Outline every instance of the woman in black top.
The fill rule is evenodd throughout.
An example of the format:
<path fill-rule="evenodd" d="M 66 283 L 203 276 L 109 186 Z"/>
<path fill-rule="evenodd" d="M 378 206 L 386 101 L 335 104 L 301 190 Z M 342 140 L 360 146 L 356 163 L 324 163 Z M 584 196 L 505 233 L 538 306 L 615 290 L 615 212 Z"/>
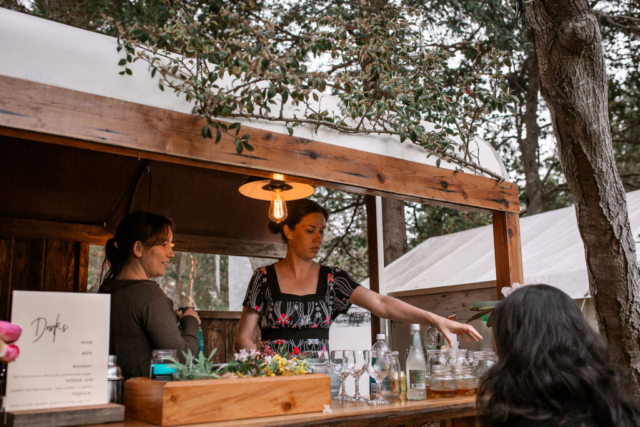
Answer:
<path fill-rule="evenodd" d="M 472 339 L 477 341 L 481 337 L 473 327 L 443 318 L 405 303 L 392 297 L 380 295 L 359 285 L 348 273 L 336 267 L 324 266 L 313 261 L 321 247 L 328 214 L 326 210 L 313 201 L 307 199 L 290 202 L 288 218 L 282 224 L 270 223 L 270 230 L 275 234 L 280 234 L 288 246 L 286 257 L 275 264 L 257 269 L 249 283 L 239 328 L 236 337 L 235 345 L 237 349 L 256 347 L 251 338 L 257 324 L 261 328 L 262 343 L 269 345 L 272 349 L 294 354 L 311 351 L 328 350 L 329 328 L 337 316 L 347 311 L 352 303 L 364 308 L 379 317 L 410 323 L 420 323 L 437 327 L 451 344 L 450 332 L 455 333 L 467 340 Z"/>
<path fill-rule="evenodd" d="M 591 328 L 573 300 L 562 291 L 547 285 L 528 285 L 515 291 L 501 302 L 494 311 L 492 328 L 499 361 L 486 375 L 481 385 L 478 400 L 481 413 L 485 414 L 483 425 L 489 427 L 628 427 L 640 425 L 640 415 L 637 405 L 625 392 L 625 379 L 610 361 L 605 343 Z"/>
<path fill-rule="evenodd" d="M 190 308 L 185 311 L 184 315 L 174 312 L 173 303 L 164 293 L 158 284 L 148 279 L 163 276 L 169 263 L 174 256 L 172 240 L 173 236 L 173 221 L 169 218 L 148 212 L 139 211 L 128 214 L 120 221 L 115 236 L 107 241 L 105 265 L 110 266 L 98 292 L 111 294 L 110 341 L 110 354 L 117 356 L 117 360 L 123 371 L 125 378 L 149 375 L 152 349 L 178 349 L 178 359 L 185 361 L 182 353 L 190 349 L 194 355 L 198 352 L 198 332 L 200 320 L 196 312 Z M 176 325 L 179 320 L 183 330 L 182 335 Z"/>

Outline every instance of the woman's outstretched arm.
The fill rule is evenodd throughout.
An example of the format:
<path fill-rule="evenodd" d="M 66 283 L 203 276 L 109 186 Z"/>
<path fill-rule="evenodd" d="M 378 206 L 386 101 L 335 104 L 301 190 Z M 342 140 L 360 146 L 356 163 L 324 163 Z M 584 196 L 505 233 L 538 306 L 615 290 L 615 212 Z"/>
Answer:
<path fill-rule="evenodd" d="M 381 295 L 362 286 L 358 286 L 354 291 L 348 301 L 368 310 L 375 315 L 381 318 L 390 319 L 407 323 L 413 323 L 424 324 L 436 327 L 445 337 L 450 346 L 454 346 L 450 333 L 454 333 L 467 341 L 483 339 L 482 337 L 472 326 L 453 321 L 424 310 L 418 308 L 392 297 Z"/>

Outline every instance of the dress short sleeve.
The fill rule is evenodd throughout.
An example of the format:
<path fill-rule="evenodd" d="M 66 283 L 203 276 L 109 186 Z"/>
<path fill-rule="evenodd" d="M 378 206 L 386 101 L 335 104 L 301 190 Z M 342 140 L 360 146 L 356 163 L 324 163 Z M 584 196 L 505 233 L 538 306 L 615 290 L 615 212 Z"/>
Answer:
<path fill-rule="evenodd" d="M 242 305 L 245 307 L 253 308 L 261 314 L 264 312 L 266 303 L 265 302 L 265 290 L 267 286 L 266 269 L 262 267 L 254 271 L 254 273 L 249 283 L 246 295 Z"/>
<path fill-rule="evenodd" d="M 338 268 L 332 268 L 328 280 L 334 291 L 333 310 L 333 319 L 337 318 L 338 315 L 346 313 L 352 305 L 348 302 L 355 289 L 361 285 L 357 282 L 345 271 Z"/>

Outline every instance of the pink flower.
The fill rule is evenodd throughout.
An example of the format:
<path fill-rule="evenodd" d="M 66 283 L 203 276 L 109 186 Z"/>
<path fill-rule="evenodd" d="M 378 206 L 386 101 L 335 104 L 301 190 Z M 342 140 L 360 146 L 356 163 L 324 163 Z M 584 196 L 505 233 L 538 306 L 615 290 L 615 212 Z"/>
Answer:
<path fill-rule="evenodd" d="M 315 324 L 311 327 L 313 328 L 317 328 L 319 326 Z"/>
<path fill-rule="evenodd" d="M 237 353 L 234 355 L 237 360 L 241 361 L 245 361 L 248 359 L 249 355 L 249 354 L 246 349 L 241 349 L 239 353 Z"/>
<path fill-rule="evenodd" d="M 14 342 L 20 337 L 22 330 L 20 326 L 4 321 L 0 321 L 0 338 L 3 338 L 7 342 Z"/>
<path fill-rule="evenodd" d="M 330 321 L 330 315 L 327 315 L 327 316 L 323 323 L 326 325 L 328 325 Z"/>

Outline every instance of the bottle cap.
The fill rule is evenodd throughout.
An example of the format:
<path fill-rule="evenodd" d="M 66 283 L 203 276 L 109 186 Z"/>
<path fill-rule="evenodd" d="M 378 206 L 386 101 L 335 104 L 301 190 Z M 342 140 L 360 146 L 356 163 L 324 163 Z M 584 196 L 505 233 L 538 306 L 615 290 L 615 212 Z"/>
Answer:
<path fill-rule="evenodd" d="M 376 337 L 377 340 L 382 340 L 380 339 L 384 340 L 386 337 L 386 335 L 385 334 L 377 334 Z"/>
<path fill-rule="evenodd" d="M 412 331 L 417 330 L 419 331 L 420 329 L 420 324 L 411 324 L 411 329 Z"/>

